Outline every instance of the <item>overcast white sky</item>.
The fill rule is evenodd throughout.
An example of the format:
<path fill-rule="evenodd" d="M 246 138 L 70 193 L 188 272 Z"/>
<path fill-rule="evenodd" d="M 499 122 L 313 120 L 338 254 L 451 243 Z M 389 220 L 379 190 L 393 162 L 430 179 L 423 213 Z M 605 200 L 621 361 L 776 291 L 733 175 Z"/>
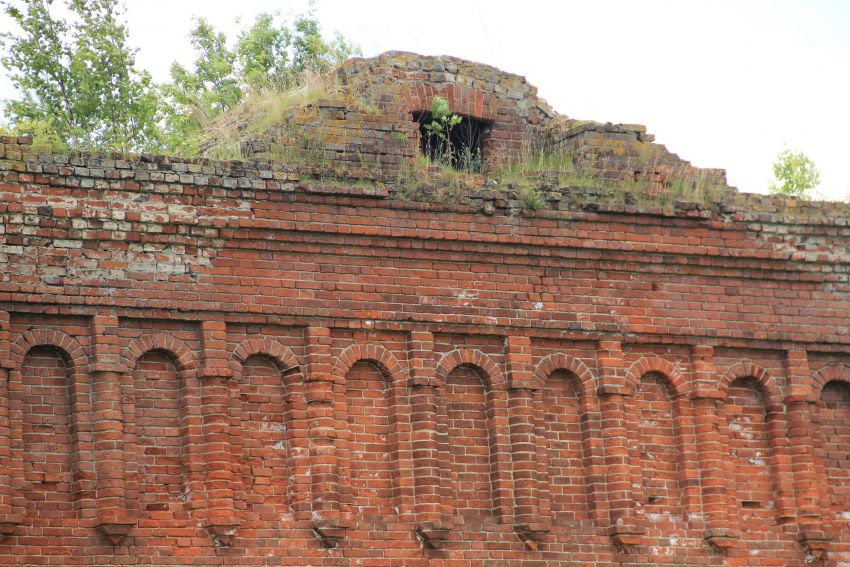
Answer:
<path fill-rule="evenodd" d="M 822 172 L 821 193 L 835 199 L 850 193 L 850 0 L 762 1 L 587 0 L 583 2 L 431 0 L 421 3 L 381 0 L 334 1 L 316 0 L 315 8 L 325 31 L 339 31 L 361 47 L 365 57 L 394 49 L 434 55 L 447 54 L 486 63 L 525 76 L 558 112 L 574 118 L 645 124 L 661 143 L 698 166 L 726 168 L 730 182 L 746 192 L 765 192 L 772 177 L 771 161 L 785 147 L 806 152 Z M 137 63 L 160 81 L 167 81 L 169 64 L 175 59 L 190 64 L 192 55 L 187 37 L 193 15 L 204 16 L 221 29 L 236 32 L 235 18 L 249 23 L 257 13 L 278 11 L 284 16 L 305 12 L 309 3 L 298 0 L 126 0 L 131 43 L 139 48 Z M 8 98 L 12 93 L 8 81 L 0 83 L 0 97 Z"/>

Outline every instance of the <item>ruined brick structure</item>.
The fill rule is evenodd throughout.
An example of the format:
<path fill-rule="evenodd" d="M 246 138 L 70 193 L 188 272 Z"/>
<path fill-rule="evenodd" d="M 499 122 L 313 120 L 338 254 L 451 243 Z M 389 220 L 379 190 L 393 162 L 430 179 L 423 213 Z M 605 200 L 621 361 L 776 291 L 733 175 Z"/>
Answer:
<path fill-rule="evenodd" d="M 285 163 L 196 161 L 113 154 L 33 155 L 26 139 L 5 139 L 0 154 L 0 565 L 846 565 L 850 560 L 850 247 L 849 206 L 724 192 L 708 203 L 609 201 L 597 187 L 549 187 L 541 210 L 525 210 L 511 189 L 471 188 L 452 203 L 411 202 L 398 198 L 391 183 L 312 178 Z M 641 127 L 575 123 L 553 115 L 517 77 L 457 60 L 422 58 L 420 64 L 477 76 L 515 106 L 495 104 L 492 133 L 504 127 L 518 149 L 535 142 L 570 153 L 611 180 L 648 176 L 663 191 L 670 172 L 722 178 L 722 172 L 700 172 L 654 144 Z M 405 88 L 429 96 L 431 75 L 411 72 Z M 478 112 L 477 94 L 449 99 L 455 112 Z M 634 169 L 645 143 L 654 148 L 653 169 Z M 355 116 L 342 110 L 332 126 L 347 130 Z M 379 122 L 374 131 L 397 132 L 410 125 Z M 295 112 L 322 112 L 321 102 Z M 407 158 L 377 164 L 378 172 Z"/>

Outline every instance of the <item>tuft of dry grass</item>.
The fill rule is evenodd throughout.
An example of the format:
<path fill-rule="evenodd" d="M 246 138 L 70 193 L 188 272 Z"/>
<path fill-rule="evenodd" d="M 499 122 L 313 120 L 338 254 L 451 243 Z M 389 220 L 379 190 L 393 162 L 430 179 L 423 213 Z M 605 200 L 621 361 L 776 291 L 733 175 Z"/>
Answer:
<path fill-rule="evenodd" d="M 202 129 L 204 141 L 202 154 L 206 157 L 217 159 L 242 159 L 240 144 L 241 140 L 250 135 L 267 131 L 274 126 L 283 122 L 288 111 L 296 107 L 300 107 L 324 98 L 331 98 L 340 93 L 340 86 L 334 73 L 319 75 L 312 72 L 305 72 L 296 86 L 288 89 L 279 89 L 271 87 L 249 93 L 235 108 L 205 124 Z"/>

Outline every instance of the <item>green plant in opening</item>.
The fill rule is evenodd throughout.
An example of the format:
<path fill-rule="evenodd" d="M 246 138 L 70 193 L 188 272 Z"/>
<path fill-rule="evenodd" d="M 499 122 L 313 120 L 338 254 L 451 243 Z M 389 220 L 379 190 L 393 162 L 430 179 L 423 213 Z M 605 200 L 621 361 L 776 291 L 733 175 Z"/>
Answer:
<path fill-rule="evenodd" d="M 482 173 L 484 169 L 479 146 L 481 138 L 481 125 L 470 119 L 465 118 L 451 112 L 448 102 L 442 97 L 437 96 L 433 98 L 430 112 L 421 127 L 423 136 L 423 152 L 434 164 L 450 167 L 459 171 L 471 174 L 477 174 Z"/>
<path fill-rule="evenodd" d="M 424 130 L 429 134 L 428 144 L 436 143 L 436 147 L 428 148 L 430 155 L 438 161 L 448 164 L 452 162 L 452 155 L 451 132 L 453 128 L 461 123 L 462 119 L 459 115 L 451 113 L 447 100 L 436 95 L 432 100 L 430 111 L 431 113 L 431 121 L 423 125 Z"/>
<path fill-rule="evenodd" d="M 778 154 L 777 158 L 773 165 L 774 174 L 776 181 L 770 184 L 770 193 L 775 194 L 800 197 L 808 197 L 810 192 L 820 183 L 820 175 L 813 161 L 802 152 L 794 152 L 786 149 Z"/>

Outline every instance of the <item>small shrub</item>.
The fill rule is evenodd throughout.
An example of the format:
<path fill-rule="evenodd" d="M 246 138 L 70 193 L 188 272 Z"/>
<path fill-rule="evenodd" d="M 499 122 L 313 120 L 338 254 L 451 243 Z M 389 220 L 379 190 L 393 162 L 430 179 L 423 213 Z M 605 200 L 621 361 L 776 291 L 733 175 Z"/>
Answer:
<path fill-rule="evenodd" d="M 774 194 L 807 198 L 810 192 L 820 183 L 820 174 L 813 161 L 802 152 L 793 152 L 789 150 L 783 150 L 777 157 L 773 165 L 774 174 L 776 181 L 770 184 L 769 191 Z"/>

